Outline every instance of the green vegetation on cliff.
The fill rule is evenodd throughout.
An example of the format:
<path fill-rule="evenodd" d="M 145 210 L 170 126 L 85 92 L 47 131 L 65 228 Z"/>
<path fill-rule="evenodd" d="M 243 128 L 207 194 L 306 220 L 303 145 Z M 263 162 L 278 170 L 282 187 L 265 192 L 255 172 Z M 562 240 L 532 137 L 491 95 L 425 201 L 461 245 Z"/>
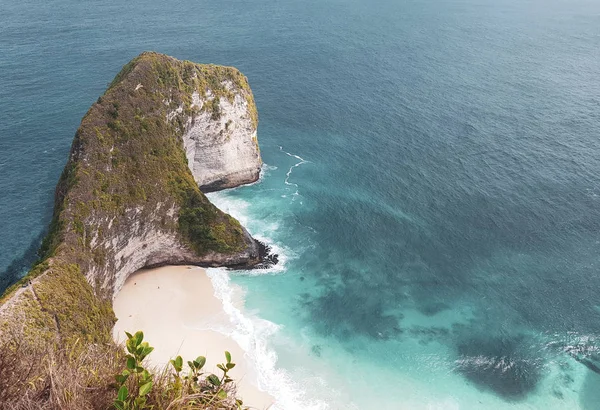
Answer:
<path fill-rule="evenodd" d="M 77 203 L 70 218 L 74 225 L 72 231 L 79 233 L 78 243 L 86 248 L 90 235 L 85 231 L 92 229 L 85 221 L 91 213 L 119 214 L 140 204 L 164 202 L 164 198 L 176 198 L 180 208 L 178 228 L 197 253 L 238 251 L 244 246 L 242 230 L 238 222 L 228 217 L 211 204 L 199 190 L 188 168 L 181 137 L 186 127 L 185 122 L 197 107 L 192 105 L 191 96 L 195 91 L 203 97 L 209 90 L 216 98 L 233 98 L 234 94 L 226 85 L 229 81 L 238 89 L 248 89 L 246 78 L 234 68 L 200 65 L 154 53 L 144 53 L 125 66 L 105 93 L 84 117 L 73 144 L 73 174 L 65 177 L 68 181 L 74 179 L 78 183 L 67 199 Z M 256 113 L 250 91 L 246 96 L 252 107 L 251 112 Z M 214 110 L 210 103 L 206 105 L 203 109 Z M 83 158 L 79 157 L 80 149 L 84 151 Z M 93 255 L 100 259 L 102 255 Z"/>

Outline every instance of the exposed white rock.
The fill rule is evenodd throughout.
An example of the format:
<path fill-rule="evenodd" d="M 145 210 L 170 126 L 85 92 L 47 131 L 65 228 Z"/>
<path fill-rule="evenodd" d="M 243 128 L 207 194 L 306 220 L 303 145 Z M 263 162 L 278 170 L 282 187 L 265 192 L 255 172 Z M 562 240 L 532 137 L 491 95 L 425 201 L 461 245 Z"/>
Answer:
<path fill-rule="evenodd" d="M 253 182 L 258 179 L 262 164 L 257 139 L 257 129 L 252 117 L 249 104 L 242 92 L 236 93 L 232 84 L 227 85 L 234 93 L 233 102 L 224 97 L 219 100 L 220 113 L 219 118 L 214 118 L 211 111 L 201 109 L 206 101 L 210 101 L 215 98 L 212 93 L 208 93 L 204 100 L 197 92 L 192 95 L 192 106 L 199 109 L 194 117 L 188 120 L 188 126 L 183 137 L 188 164 L 196 181 L 202 190 L 211 191 L 233 187 Z"/>
<path fill-rule="evenodd" d="M 176 110 L 172 111 L 167 114 L 167 121 L 169 121 L 173 120 L 176 116 L 181 114 L 182 112 L 183 114 L 183 105 L 180 105 Z"/>
<path fill-rule="evenodd" d="M 108 239 L 100 243 L 94 240 L 93 248 L 102 247 L 105 254 L 112 256 L 102 264 L 90 264 L 85 274 L 89 282 L 99 284 L 101 289 L 109 290 L 113 296 L 117 294 L 130 274 L 142 268 L 170 264 L 174 265 L 187 264 L 193 264 L 207 266 L 216 266 L 241 264 L 249 259 L 258 257 L 258 250 L 256 245 L 248 232 L 244 230 L 248 246 L 247 250 L 231 255 L 220 254 L 212 252 L 199 256 L 183 243 L 177 231 L 161 229 L 159 222 L 165 212 L 161 210 L 162 204 L 152 213 L 143 218 L 139 217 L 140 209 L 136 208 L 127 210 L 123 216 L 120 227 L 109 224 L 105 235 Z M 169 207 L 166 213 L 171 216 L 176 214 L 178 208 L 174 205 Z M 97 283 L 100 277 L 102 282 Z M 127 229 L 121 229 L 127 225 Z"/>

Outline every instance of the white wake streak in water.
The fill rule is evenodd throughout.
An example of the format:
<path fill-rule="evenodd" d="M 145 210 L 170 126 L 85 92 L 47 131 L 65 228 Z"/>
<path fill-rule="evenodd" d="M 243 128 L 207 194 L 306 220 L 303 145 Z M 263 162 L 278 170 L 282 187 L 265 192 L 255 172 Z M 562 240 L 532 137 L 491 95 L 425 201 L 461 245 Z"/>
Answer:
<path fill-rule="evenodd" d="M 295 197 L 299 195 L 298 186 L 297 184 L 289 182 L 290 177 L 294 168 L 298 167 L 308 162 L 301 157 L 283 150 L 282 146 L 280 146 L 280 151 L 291 157 L 295 158 L 299 160 L 299 162 L 292 166 L 290 168 L 286 174 L 286 177 L 284 181 L 286 185 L 290 186 L 294 186 L 296 189 L 295 193 L 292 195 L 294 196 L 293 200 L 295 200 Z"/>

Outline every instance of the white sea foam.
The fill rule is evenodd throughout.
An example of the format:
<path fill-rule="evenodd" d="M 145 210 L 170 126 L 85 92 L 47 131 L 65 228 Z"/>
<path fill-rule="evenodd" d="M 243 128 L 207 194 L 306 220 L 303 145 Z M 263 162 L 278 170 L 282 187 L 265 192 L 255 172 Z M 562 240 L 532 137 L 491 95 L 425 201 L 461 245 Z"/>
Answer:
<path fill-rule="evenodd" d="M 286 173 L 286 177 L 284 181 L 286 185 L 293 186 L 294 186 L 296 190 L 293 194 L 293 201 L 299 194 L 299 188 L 298 184 L 290 182 L 289 182 L 292 172 L 295 168 L 300 166 L 308 162 L 301 157 L 295 154 L 293 154 L 283 150 L 283 149 L 280 145 L 280 151 L 291 157 L 295 158 L 295 159 L 299 160 L 299 162 L 289 168 L 288 172 Z"/>
<path fill-rule="evenodd" d="M 271 253 L 278 255 L 278 263 L 266 269 L 257 269 L 249 271 L 245 271 L 241 274 L 250 275 L 257 275 L 277 273 L 285 271 L 287 262 L 296 256 L 293 251 L 277 243 L 271 239 L 271 235 L 275 233 L 279 228 L 279 224 L 276 220 L 270 221 L 262 221 L 254 220 L 249 217 L 248 209 L 250 205 L 247 201 L 227 194 L 227 191 L 206 194 L 210 201 L 221 210 L 229 214 L 238 220 L 255 238 L 271 248 Z"/>
<path fill-rule="evenodd" d="M 324 410 L 330 408 L 327 404 L 308 396 L 309 388 L 303 388 L 303 384 L 325 386 L 325 382 L 312 374 L 302 373 L 295 381 L 289 371 L 277 367 L 278 356 L 272 346 L 274 338 L 278 335 L 280 328 L 277 324 L 259 317 L 244 309 L 245 290 L 231 282 L 230 272 L 225 268 L 209 268 L 207 274 L 213 284 L 215 296 L 222 302 L 224 311 L 229 319 L 229 323 L 207 324 L 210 329 L 233 338 L 245 352 L 245 357 L 250 365 L 247 377 L 257 382 L 258 388 L 269 393 L 276 401 L 270 410 Z M 285 271 L 287 260 L 295 257 L 295 253 L 274 241 L 271 236 L 280 228 L 278 220 L 282 220 L 280 213 L 271 218 L 251 218 L 250 211 L 252 204 L 236 195 L 232 190 L 206 194 L 211 202 L 221 210 L 228 213 L 240 221 L 254 237 L 270 247 L 272 253 L 278 254 L 279 263 L 269 268 L 244 271 L 237 271 L 235 275 L 254 275 L 277 274 Z M 263 175 L 277 168 L 264 165 Z"/>
<path fill-rule="evenodd" d="M 241 290 L 232 284 L 227 270 L 220 268 L 212 268 L 207 270 L 208 275 L 211 279 L 215 290 L 215 295 L 223 302 L 223 306 L 233 325 L 233 331 L 229 334 L 242 348 L 246 353 L 247 357 L 252 365 L 260 389 L 267 392 L 275 398 L 276 402 L 272 408 L 274 410 L 323 410 L 329 408 L 325 403 L 310 399 L 300 385 L 292 379 L 288 372 L 276 367 L 277 355 L 274 350 L 269 348 L 269 339 L 273 337 L 279 329 L 277 325 L 271 322 L 243 312 L 241 307 L 236 306 Z"/>
<path fill-rule="evenodd" d="M 276 366 L 278 358 L 276 353 L 270 344 L 281 329 L 276 324 L 258 317 L 244 310 L 244 290 L 232 283 L 229 271 L 223 268 L 213 268 L 206 270 L 215 288 L 215 296 L 221 300 L 225 311 L 230 316 L 231 328 L 214 329 L 231 337 L 242 347 L 251 363 L 260 388 L 273 396 L 277 400 L 272 410 L 324 410 L 330 407 L 324 402 L 308 397 L 307 390 L 297 380 L 293 380 L 289 372 Z M 269 268 L 235 272 L 239 275 L 255 275 L 276 274 L 284 272 L 288 261 L 296 257 L 296 253 L 271 239 L 280 228 L 278 221 L 285 218 L 251 218 L 250 213 L 251 204 L 238 196 L 231 194 L 232 190 L 206 194 L 211 202 L 221 210 L 228 213 L 240 221 L 254 237 L 270 247 L 272 253 L 278 254 L 279 263 Z M 299 160 L 286 174 L 285 185 L 296 186 L 296 196 L 299 186 L 288 181 L 293 169 L 306 161 L 296 155 L 285 153 Z M 303 377 L 299 378 L 310 385 L 326 384 L 324 380 L 315 380 L 314 374 L 310 379 Z M 258 184 L 276 168 L 265 164 Z"/>
<path fill-rule="evenodd" d="M 214 192 L 206 194 L 207 198 L 218 208 L 234 217 L 244 226 L 248 228 L 248 216 L 246 211 L 250 204 L 245 200 L 227 195 L 226 191 L 222 191 L 218 192 Z"/>
<path fill-rule="evenodd" d="M 246 186 L 251 186 L 259 184 L 264 180 L 264 178 L 271 174 L 269 173 L 274 170 L 278 170 L 276 166 L 272 166 L 265 163 L 263 163 L 261 167 L 261 171 L 257 180 L 257 181 L 243 185 Z"/>

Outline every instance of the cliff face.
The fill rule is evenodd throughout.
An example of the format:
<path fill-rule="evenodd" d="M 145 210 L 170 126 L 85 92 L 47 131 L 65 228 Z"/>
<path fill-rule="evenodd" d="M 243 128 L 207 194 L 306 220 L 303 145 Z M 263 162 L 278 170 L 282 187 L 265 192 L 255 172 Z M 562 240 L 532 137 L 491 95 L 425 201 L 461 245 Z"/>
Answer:
<path fill-rule="evenodd" d="M 192 106 L 200 108 L 200 112 L 192 117 L 183 138 L 189 166 L 196 181 L 204 192 L 233 187 L 249 182 L 253 182 L 258 179 L 262 163 L 260 157 L 257 139 L 256 116 L 251 114 L 250 104 L 245 91 L 238 88 L 232 82 L 226 81 L 224 85 L 228 91 L 235 93 L 232 99 L 223 99 L 208 93 L 203 99 L 197 92 L 192 95 Z M 208 105 L 214 108 L 210 110 L 201 110 Z"/>
<path fill-rule="evenodd" d="M 49 233 L 42 246 L 43 260 L 18 284 L 7 290 L 0 302 L 0 332 L 14 332 L 40 336 L 108 340 L 113 319 L 111 300 L 130 274 L 143 267 L 167 264 L 193 264 L 205 266 L 251 266 L 260 262 L 259 245 L 237 221 L 213 206 L 198 188 L 213 190 L 253 182 L 258 178 L 261 162 L 256 138 L 257 116 L 252 94 L 245 77 L 234 68 L 197 64 L 154 53 L 144 53 L 126 65 L 106 91 L 85 115 L 74 139 L 69 160 L 57 187 L 54 218 Z"/>

